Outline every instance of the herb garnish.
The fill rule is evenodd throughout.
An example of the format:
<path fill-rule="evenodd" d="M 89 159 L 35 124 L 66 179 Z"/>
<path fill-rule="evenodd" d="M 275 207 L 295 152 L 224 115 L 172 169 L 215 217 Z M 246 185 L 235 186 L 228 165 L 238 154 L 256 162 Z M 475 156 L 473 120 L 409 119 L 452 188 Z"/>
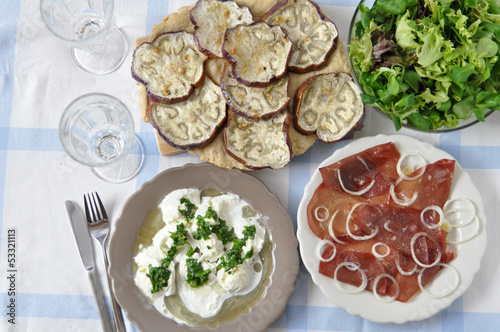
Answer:
<path fill-rule="evenodd" d="M 207 282 L 211 271 L 210 269 L 204 270 L 201 263 L 196 260 L 197 259 L 191 258 L 186 259 L 187 273 L 187 277 L 186 281 L 190 286 L 195 288 L 200 286 Z"/>
<path fill-rule="evenodd" d="M 205 218 L 212 218 L 216 221 L 216 225 L 212 226 L 212 232 L 216 234 L 218 238 L 222 241 L 223 245 L 224 245 L 231 241 L 234 236 L 234 234 L 233 229 L 228 229 L 230 228 L 226 225 L 226 221 L 222 219 L 217 215 L 216 211 L 209 207 L 205 215 Z"/>
<path fill-rule="evenodd" d="M 242 264 L 244 260 L 251 258 L 253 255 L 253 247 L 246 253 L 244 257 L 241 256 L 243 250 L 242 250 L 246 243 L 246 240 L 249 238 L 253 239 L 255 236 L 256 229 L 254 225 L 250 226 L 245 226 L 243 231 L 244 239 L 234 239 L 233 245 L 231 249 L 227 251 L 226 255 L 220 258 L 220 262 L 216 269 L 224 268 L 225 271 L 230 274 L 232 269 L 238 265 Z"/>
<path fill-rule="evenodd" d="M 201 215 L 197 215 L 197 222 L 198 228 L 193 234 L 193 238 L 197 240 L 203 239 L 205 240 L 209 239 L 212 232 L 210 223 L 205 220 Z"/>
<path fill-rule="evenodd" d="M 155 267 L 152 266 L 152 264 L 149 264 L 149 271 L 150 272 L 145 275 L 150 278 L 152 284 L 152 288 L 151 293 L 155 293 L 159 291 L 164 287 L 167 287 L 169 278 L 170 278 L 171 272 L 172 271 L 168 270 L 166 266 L 162 264 L 162 265 Z"/>
<path fill-rule="evenodd" d="M 187 230 L 185 230 L 185 226 L 184 223 L 180 223 L 178 224 L 177 225 L 177 231 L 173 233 L 171 231 L 171 236 L 169 236 L 173 239 L 174 243 L 174 246 L 179 246 L 185 244 L 187 240 Z"/>
<path fill-rule="evenodd" d="M 189 223 L 192 218 L 193 220 L 197 207 L 192 203 L 191 203 L 189 199 L 185 198 L 181 198 L 180 201 L 180 207 L 179 205 L 178 210 L 181 214 L 181 215 L 185 217 L 187 222 Z M 181 209 L 183 204 L 184 204 L 185 209 Z"/>
<path fill-rule="evenodd" d="M 177 224 L 177 231 L 169 236 L 174 240 L 174 244 L 168 251 L 166 257 L 162 259 L 160 266 L 153 267 L 152 264 L 148 264 L 149 272 L 145 275 L 151 280 L 152 286 L 151 293 L 155 293 L 159 291 L 164 287 L 168 287 L 168 281 L 171 275 L 171 271 L 168 269 L 170 265 L 178 251 L 178 246 L 185 245 L 187 238 L 187 232 L 184 228 L 184 223 L 179 223 L 181 224 Z"/>

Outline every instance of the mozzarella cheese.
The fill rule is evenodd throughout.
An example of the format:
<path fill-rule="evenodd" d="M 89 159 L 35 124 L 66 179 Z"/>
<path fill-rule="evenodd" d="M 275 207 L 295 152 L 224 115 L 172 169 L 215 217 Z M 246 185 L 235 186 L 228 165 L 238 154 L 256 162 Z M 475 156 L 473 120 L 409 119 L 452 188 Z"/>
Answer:
<path fill-rule="evenodd" d="M 250 205 L 237 195 L 228 193 L 213 197 L 209 196 L 203 196 L 199 189 L 188 188 L 176 190 L 166 196 L 159 205 L 165 226 L 158 231 L 153 237 L 151 246 L 140 248 L 134 259 L 136 265 L 135 282 L 137 286 L 158 311 L 172 318 L 165 305 L 165 299 L 177 293 L 182 300 L 187 309 L 203 318 L 208 318 L 217 315 L 228 298 L 247 294 L 259 286 L 262 276 L 261 260 L 258 254 L 263 248 L 266 235 L 265 227 L 259 222 L 261 216 L 257 214 L 250 215 L 243 213 Z M 148 276 L 150 263 L 153 267 L 161 265 L 169 250 L 175 245 L 171 235 L 177 231 L 177 226 L 181 223 L 185 224 L 187 243 L 177 247 L 177 252 L 168 268 L 172 272 L 168 281 L 168 286 L 161 288 L 157 293 L 152 293 L 152 282 Z M 195 239 L 193 235 L 199 228 L 197 221 L 198 216 L 204 217 L 209 208 L 213 209 L 233 232 L 233 239 L 224 245 L 213 231 L 208 238 Z M 221 260 L 233 246 L 234 238 L 243 239 L 245 229 L 248 225 L 255 227 L 255 236 L 247 237 L 241 252 L 241 258 L 253 250 L 253 255 L 228 271 L 219 266 Z M 193 287 L 187 282 L 188 276 L 187 259 L 194 259 L 201 264 L 203 270 L 211 270 L 207 281 L 199 286 Z M 186 198 L 197 207 L 194 217 L 188 222 L 179 210 L 180 198 Z M 209 225 L 214 226 L 219 222 L 213 218 L 203 218 Z"/>

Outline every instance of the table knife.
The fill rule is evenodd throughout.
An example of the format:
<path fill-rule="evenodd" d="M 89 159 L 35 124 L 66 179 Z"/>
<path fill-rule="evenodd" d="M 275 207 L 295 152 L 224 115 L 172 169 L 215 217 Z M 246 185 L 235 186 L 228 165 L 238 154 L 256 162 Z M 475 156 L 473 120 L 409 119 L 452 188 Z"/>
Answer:
<path fill-rule="evenodd" d="M 103 294 L 99 282 L 99 280 L 95 272 L 95 268 L 93 250 L 91 239 L 87 224 L 80 209 L 71 201 L 65 201 L 66 212 L 72 229 L 79 253 L 84 267 L 88 275 L 96 302 L 102 326 L 104 331 L 113 331 L 111 326 L 112 326 L 106 311 L 103 299 Z"/>

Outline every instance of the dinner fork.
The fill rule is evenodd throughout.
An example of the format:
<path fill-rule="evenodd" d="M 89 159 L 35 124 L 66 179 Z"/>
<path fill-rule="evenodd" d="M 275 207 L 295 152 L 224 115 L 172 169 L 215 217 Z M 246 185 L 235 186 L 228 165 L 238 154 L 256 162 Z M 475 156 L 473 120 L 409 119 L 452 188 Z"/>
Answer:
<path fill-rule="evenodd" d="M 113 294 L 111 283 L 108 273 L 109 261 L 108 262 L 106 242 L 109 232 L 109 220 L 103 204 L 97 192 L 85 195 L 84 196 L 84 202 L 86 218 L 91 235 L 100 243 L 104 261 L 112 305 L 113 314 L 115 319 L 115 324 L 117 331 L 125 331 L 122 314 L 119 306 Z"/>

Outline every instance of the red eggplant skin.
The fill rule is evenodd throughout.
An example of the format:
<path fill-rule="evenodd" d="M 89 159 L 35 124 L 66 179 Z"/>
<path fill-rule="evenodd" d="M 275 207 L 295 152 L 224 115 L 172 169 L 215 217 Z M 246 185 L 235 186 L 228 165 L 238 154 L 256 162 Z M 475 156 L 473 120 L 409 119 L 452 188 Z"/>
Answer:
<path fill-rule="evenodd" d="M 227 128 L 229 127 L 232 117 L 228 116 L 227 124 L 223 131 L 223 145 L 225 150 L 228 155 L 232 157 L 237 161 L 244 165 L 247 168 L 251 170 L 256 170 L 270 168 L 272 167 L 268 166 L 254 166 L 247 163 L 241 158 L 230 151 L 227 146 Z M 292 121 L 292 117 L 289 109 L 287 107 L 285 120 L 283 124 L 283 132 L 288 150 L 290 160 L 292 156 L 292 145 L 291 140 L 289 134 L 289 128 Z"/>
<path fill-rule="evenodd" d="M 273 79 L 278 79 L 282 77 L 287 74 L 287 67 L 283 72 L 278 74 L 268 81 L 256 81 L 254 82 L 248 81 L 240 77 L 240 76 L 236 70 L 237 61 L 228 50 L 225 49 L 225 45 L 228 38 L 228 33 L 242 25 L 239 25 L 234 28 L 227 29 L 225 33 L 224 40 L 222 48 L 222 52 L 224 57 L 233 67 L 233 74 L 236 79 L 241 83 L 247 86 L 252 87 L 266 87 L 271 83 Z M 292 45 L 287 55 L 286 63 L 288 63 L 292 53 L 293 49 L 293 45 Z M 249 26 L 261 24 L 265 24 L 271 27 L 268 23 L 260 21 L 256 21 L 247 26 Z M 280 28 L 285 36 L 285 38 L 289 40 L 284 31 Z"/>
<path fill-rule="evenodd" d="M 323 139 L 317 134 L 317 130 L 311 130 L 313 131 L 306 130 L 300 126 L 298 122 L 300 114 L 300 111 L 302 100 L 303 95 L 309 84 L 319 76 L 331 74 L 332 73 L 325 73 L 321 74 L 315 75 L 307 79 L 300 87 L 297 91 L 294 98 L 293 119 L 294 128 L 299 132 L 304 135 L 316 135 L 321 142 L 328 143 L 332 143 L 348 139 L 352 139 L 356 131 L 360 131 L 364 127 L 365 109 L 365 104 L 362 105 L 362 115 L 355 125 L 341 138 L 335 141 L 327 141 Z M 352 77 L 352 75 L 348 73 L 344 73 L 347 74 Z"/>
<path fill-rule="evenodd" d="M 325 56 L 325 60 L 319 64 L 312 64 L 306 67 L 288 66 L 288 70 L 292 72 L 299 73 L 305 73 L 313 71 L 319 70 L 325 66 L 328 62 L 328 60 L 331 55 L 336 49 L 338 43 L 339 33 L 338 29 L 336 25 L 333 21 L 323 14 L 321 9 L 318 4 L 311 0 L 308 0 L 311 4 L 317 11 L 321 20 L 329 22 L 333 24 L 337 33 L 337 36 L 334 40 L 329 50 Z M 261 17 L 260 21 L 265 22 L 269 16 L 270 16 L 280 8 L 289 2 L 296 2 L 296 0 L 284 0 L 277 3 Z"/>
<path fill-rule="evenodd" d="M 146 87 L 146 89 L 149 99 L 157 103 L 168 104 L 172 104 L 183 101 L 187 100 L 191 95 L 196 87 L 198 87 L 203 83 L 205 75 L 205 68 L 204 63 L 205 65 L 206 59 L 203 63 L 203 72 L 201 76 L 200 80 L 191 85 L 190 89 L 189 89 L 187 94 L 183 96 L 174 98 L 168 98 L 153 94 L 149 91 L 148 86 L 146 81 L 145 81 L 133 71 L 133 63 L 137 49 L 146 44 L 152 44 L 156 39 L 165 34 L 171 34 L 181 32 L 186 32 L 182 30 L 178 30 L 176 31 L 164 32 L 155 37 L 153 41 L 149 42 L 145 42 L 136 47 L 133 53 L 132 57 L 131 74 L 133 79 L 142 84 Z"/>

